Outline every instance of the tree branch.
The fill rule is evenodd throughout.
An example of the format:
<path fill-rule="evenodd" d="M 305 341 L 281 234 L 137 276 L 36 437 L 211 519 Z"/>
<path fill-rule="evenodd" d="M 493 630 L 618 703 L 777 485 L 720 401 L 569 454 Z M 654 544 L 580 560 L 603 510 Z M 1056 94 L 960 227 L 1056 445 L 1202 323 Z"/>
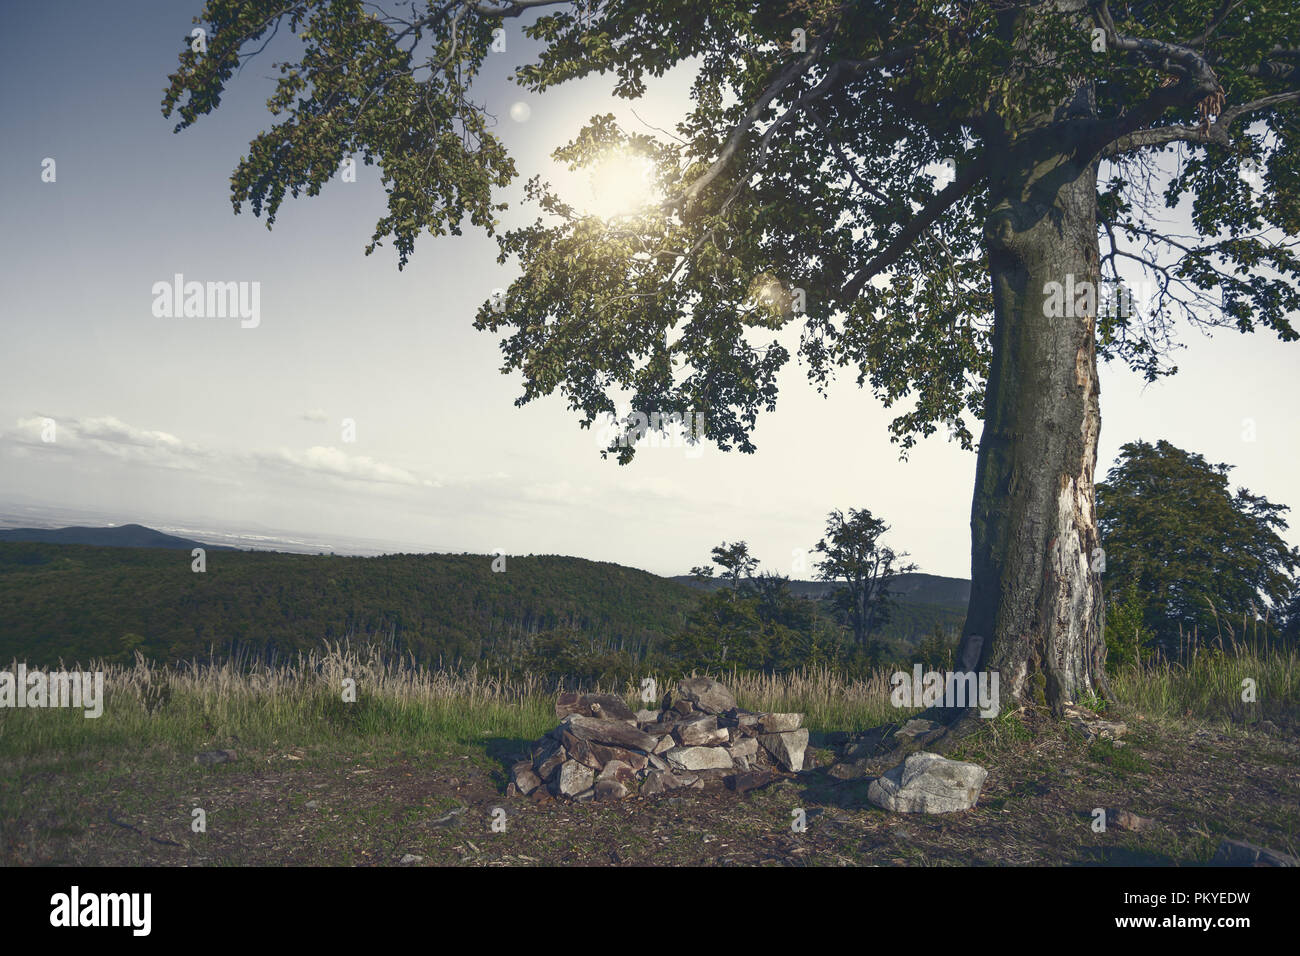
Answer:
<path fill-rule="evenodd" d="M 850 279 L 841 290 L 841 296 L 846 301 L 856 298 L 869 280 L 895 263 L 921 233 L 925 231 L 949 208 L 965 196 L 986 173 L 989 165 L 986 153 L 962 169 L 952 183 L 933 197 L 927 205 L 917 213 L 888 245 Z"/>
<path fill-rule="evenodd" d="M 1230 144 L 1229 128 L 1237 119 L 1255 112 L 1286 103 L 1300 101 L 1300 90 L 1272 95 L 1224 110 L 1216 122 L 1205 128 L 1198 126 L 1177 125 L 1138 130 L 1119 136 L 1102 149 L 1102 156 L 1111 157 L 1144 148 L 1182 141 L 1201 143 L 1214 142 L 1225 146 Z"/>

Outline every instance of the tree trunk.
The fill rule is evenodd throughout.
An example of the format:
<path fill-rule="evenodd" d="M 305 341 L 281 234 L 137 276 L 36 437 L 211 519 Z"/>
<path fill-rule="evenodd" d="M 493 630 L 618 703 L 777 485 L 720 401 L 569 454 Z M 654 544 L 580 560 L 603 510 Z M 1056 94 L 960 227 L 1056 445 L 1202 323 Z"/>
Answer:
<path fill-rule="evenodd" d="M 1094 478 L 1100 418 L 1094 335 L 1100 271 L 1096 207 L 1096 158 L 1071 155 L 1060 127 L 1010 148 L 1005 178 L 997 183 L 985 231 L 994 295 L 993 349 L 972 511 L 972 588 L 957 667 L 999 673 L 1001 709 L 1028 701 L 1049 704 L 1059 717 L 1064 706 L 1092 694 L 1109 697 L 1105 676 L 1099 541 L 1095 511 Z M 1046 286 L 1058 282 L 1065 299 L 1060 316 L 1048 315 Z M 1079 295 L 1084 283 L 1092 283 L 1091 301 Z"/>

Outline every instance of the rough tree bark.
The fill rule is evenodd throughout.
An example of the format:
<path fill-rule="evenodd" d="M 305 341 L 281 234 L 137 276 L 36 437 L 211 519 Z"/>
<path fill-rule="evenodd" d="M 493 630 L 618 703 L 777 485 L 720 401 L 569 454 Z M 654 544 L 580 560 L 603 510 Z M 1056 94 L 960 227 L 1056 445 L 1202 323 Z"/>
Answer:
<path fill-rule="evenodd" d="M 1012 149 L 984 230 L 994 294 L 993 350 L 972 510 L 972 591 L 958 658 L 964 668 L 999 672 L 1003 708 L 1026 700 L 1049 704 L 1059 717 L 1065 706 L 1089 695 L 1108 696 L 1101 628 L 1102 603 L 1094 483 L 1100 417 L 1095 345 L 1096 303 L 1101 293 L 1096 201 L 1097 159 L 1085 148 L 1071 152 L 1067 128 L 1048 128 Z M 1066 297 L 1063 317 L 1047 316 L 1045 287 L 1051 282 L 1076 291 L 1075 302 Z M 1095 293 L 1090 299 L 1077 297 L 1085 282 Z"/>

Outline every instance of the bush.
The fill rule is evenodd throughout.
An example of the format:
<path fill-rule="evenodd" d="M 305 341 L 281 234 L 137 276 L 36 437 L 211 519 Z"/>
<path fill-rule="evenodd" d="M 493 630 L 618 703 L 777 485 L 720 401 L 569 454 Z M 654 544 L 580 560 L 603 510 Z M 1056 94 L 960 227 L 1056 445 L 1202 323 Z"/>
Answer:
<path fill-rule="evenodd" d="M 1121 667 L 1139 663 L 1154 656 L 1151 646 L 1156 634 L 1146 625 L 1147 602 L 1134 582 L 1130 582 L 1120 593 L 1118 597 L 1107 602 L 1104 636 L 1107 649 L 1107 663 L 1109 667 Z"/>

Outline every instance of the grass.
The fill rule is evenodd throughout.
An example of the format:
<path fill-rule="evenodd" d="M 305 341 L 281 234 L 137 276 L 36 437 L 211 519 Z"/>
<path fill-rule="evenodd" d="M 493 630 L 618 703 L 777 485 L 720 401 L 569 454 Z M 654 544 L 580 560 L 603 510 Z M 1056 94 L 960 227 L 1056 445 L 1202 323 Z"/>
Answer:
<path fill-rule="evenodd" d="M 0 709 L 0 756 L 66 755 L 154 744 L 176 749 L 333 745 L 344 739 L 426 747 L 430 742 L 459 743 L 485 738 L 534 739 L 554 725 L 553 701 L 559 688 L 533 679 L 509 680 L 469 671 L 430 670 L 388 655 L 374 646 L 358 649 L 338 645 L 275 667 L 226 661 L 163 667 L 137 656 L 133 666 L 92 662 L 85 669 L 104 672 L 106 698 L 101 718 L 87 720 L 79 710 Z M 1297 651 L 1238 649 L 1202 651 L 1183 664 L 1133 665 L 1110 676 L 1122 707 L 1151 720 L 1177 720 L 1191 716 L 1224 724 L 1254 724 L 1266 719 L 1289 721 L 1300 709 L 1300 669 Z M 719 675 L 743 707 L 758 711 L 792 711 L 805 714 L 805 726 L 816 733 L 859 730 L 909 716 L 891 706 L 889 675 L 880 671 L 865 679 L 847 679 L 825 666 L 781 674 L 730 673 Z M 643 707 L 639 683 L 592 689 L 620 693 L 633 708 Z M 1024 739 L 1012 713 L 1004 713 L 992 729 L 998 734 Z M 1255 702 L 1243 702 L 1243 682 L 1253 681 Z M 355 681 L 355 702 L 344 702 L 345 681 Z M 652 674 L 661 690 L 667 683 Z"/>
<path fill-rule="evenodd" d="M 1238 724 L 1292 718 L 1300 708 L 1300 651 L 1243 646 L 1226 651 L 1219 648 L 1197 649 L 1184 664 L 1167 661 L 1121 668 L 1109 678 L 1119 702 L 1140 713 L 1172 719 L 1192 716 L 1225 724 Z M 1243 700 L 1252 685 L 1254 701 Z"/>
<path fill-rule="evenodd" d="M 391 865 L 413 852 L 430 864 L 683 863 L 859 864 L 1205 862 L 1223 834 L 1294 852 L 1300 827 L 1294 733 L 1298 701 L 1296 655 L 1249 651 L 1195 656 L 1185 664 L 1123 669 L 1111 676 L 1130 729 L 1124 748 L 1083 742 L 1037 708 L 1006 710 L 951 756 L 978 761 L 991 770 L 979 807 L 969 813 L 920 822 L 881 812 L 865 802 L 866 782 L 838 783 L 822 773 L 799 777 L 740 799 L 725 793 L 693 793 L 661 799 L 653 813 L 634 812 L 636 804 L 577 806 L 505 799 L 506 769 L 530 741 L 554 726 L 554 687 L 535 680 L 504 680 L 479 673 L 423 669 L 374 648 L 333 647 L 275 668 L 220 661 L 162 668 L 137 657 L 133 666 L 88 664 L 105 675 L 106 702 L 98 720 L 70 710 L 0 709 L 0 863 L 13 864 Z M 907 716 L 890 706 L 888 674 L 854 681 L 823 667 L 783 675 L 721 674 L 742 707 L 759 711 L 801 711 L 812 734 L 858 730 Z M 1156 833 L 1092 833 L 1089 814 L 1096 806 L 1121 806 L 1161 821 Z M 195 752 L 233 748 L 237 761 L 208 767 L 194 764 Z M 511 816 L 508 835 L 491 831 L 491 813 L 504 805 Z M 809 832 L 790 834 L 791 808 L 808 809 Z M 641 707 L 639 683 L 600 689 L 622 694 L 634 708 Z M 1241 703 L 1240 679 L 1256 678 L 1257 708 Z M 1292 730 L 1285 736 L 1254 733 L 1264 716 Z M 199 805 L 207 812 L 207 832 L 191 832 L 191 811 Z M 343 702 L 344 680 L 356 681 L 356 703 Z M 460 808 L 463 822 L 446 823 L 447 812 Z"/>
<path fill-rule="evenodd" d="M 105 699 L 102 717 L 87 720 L 79 709 L 0 709 L 0 755 L 13 757 L 55 753 L 72 754 L 91 748 L 133 748 L 147 742 L 180 749 L 240 745 L 262 748 L 291 742 L 297 746 L 336 742 L 341 738 L 427 744 L 432 740 L 463 742 L 484 737 L 534 739 L 555 725 L 553 703 L 559 687 L 528 679 L 514 681 L 482 675 L 472 668 L 464 672 L 425 669 L 385 656 L 373 647 L 360 650 L 337 646 L 320 654 L 305 654 L 287 665 L 240 667 L 230 662 L 191 663 L 181 667 L 162 667 L 138 656 L 133 667 L 94 661 L 84 669 L 104 672 Z M 805 725 L 815 732 L 872 726 L 899 717 L 889 702 L 889 683 L 882 673 L 865 680 L 845 680 L 824 667 L 782 675 L 722 674 L 741 706 L 760 711 L 796 711 L 806 714 Z M 618 692 L 635 708 L 643 707 L 639 685 L 590 689 Z M 343 700 L 346 680 L 355 681 L 355 703 Z"/>

